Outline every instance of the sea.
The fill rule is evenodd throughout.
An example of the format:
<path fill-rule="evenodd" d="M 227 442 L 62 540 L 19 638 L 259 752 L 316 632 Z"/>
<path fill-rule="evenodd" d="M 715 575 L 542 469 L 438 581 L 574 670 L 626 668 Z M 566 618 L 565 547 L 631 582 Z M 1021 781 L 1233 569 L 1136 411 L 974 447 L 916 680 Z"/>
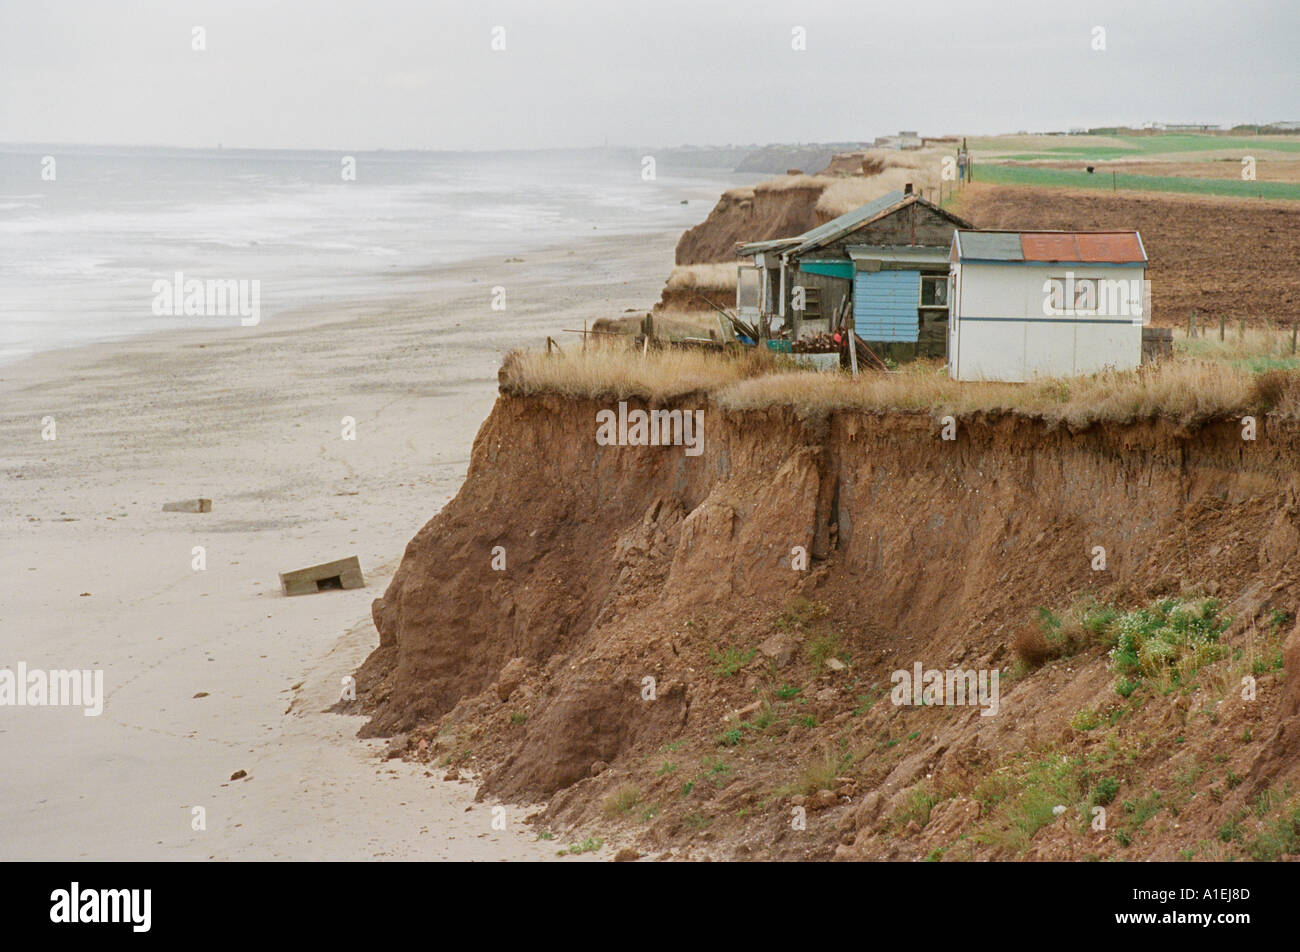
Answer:
<path fill-rule="evenodd" d="M 759 177 L 653 155 L 629 148 L 490 153 L 301 151 L 45 145 L 0 145 L 0 365 L 46 350 L 182 327 L 219 326 L 232 320 L 225 314 L 186 315 L 159 303 L 158 282 L 257 282 L 262 320 L 288 308 L 378 298 L 407 292 L 436 266 L 490 256 L 509 257 L 586 238 L 684 229 L 704 220 L 721 190 Z"/>

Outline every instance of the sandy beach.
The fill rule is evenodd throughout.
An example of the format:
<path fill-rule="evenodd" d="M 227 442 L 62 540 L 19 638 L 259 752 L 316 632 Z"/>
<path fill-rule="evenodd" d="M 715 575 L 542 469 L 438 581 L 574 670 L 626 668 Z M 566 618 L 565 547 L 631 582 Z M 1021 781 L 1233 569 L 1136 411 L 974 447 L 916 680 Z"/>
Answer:
<path fill-rule="evenodd" d="M 326 713 L 345 678 L 377 643 L 369 603 L 382 593 L 410 537 L 458 490 L 476 430 L 494 402 L 499 359 L 513 346 L 538 346 L 548 334 L 577 347 L 582 321 L 649 308 L 672 265 L 675 233 L 591 241 L 506 262 L 500 257 L 405 277 L 420 290 L 398 299 L 274 315 L 254 327 L 172 332 L 46 353 L 0 367 L 0 567 L 7 584 L 0 606 L 0 667 L 103 669 L 105 704 L 97 718 L 71 707 L 10 707 L 0 711 L 0 859 L 546 859 L 564 842 L 538 840 L 521 807 L 507 806 L 505 831 L 492 829 L 492 803 L 473 803 L 474 785 L 446 781 L 415 764 L 380 760 L 383 744 L 356 739 L 362 719 Z M 366 589 L 284 598 L 276 573 L 356 554 L 366 575 Z M 211 497 L 210 514 L 162 512 L 164 501 Z M 490 309 L 491 288 L 507 289 L 507 310 Z M 355 419 L 356 440 L 342 439 L 343 417 Z M 207 568 L 195 570 L 195 547 L 202 547 Z M 42 439 L 51 416 L 55 439 Z"/>

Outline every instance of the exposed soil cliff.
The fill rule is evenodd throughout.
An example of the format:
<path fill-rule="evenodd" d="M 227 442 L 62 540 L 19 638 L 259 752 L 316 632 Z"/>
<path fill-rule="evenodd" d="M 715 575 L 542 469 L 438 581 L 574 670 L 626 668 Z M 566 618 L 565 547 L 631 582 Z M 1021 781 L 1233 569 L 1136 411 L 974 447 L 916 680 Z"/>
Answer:
<path fill-rule="evenodd" d="M 539 823 L 557 828 L 630 831 L 649 849 L 729 856 L 874 858 L 973 857 L 1084 858 L 1246 855 L 1276 820 L 1288 781 L 1300 784 L 1299 634 L 1286 647 L 1292 684 L 1283 683 L 1282 652 L 1300 593 L 1300 430 L 1261 415 L 1257 440 L 1245 441 L 1237 420 L 1186 430 L 1162 420 L 1074 432 L 1010 415 L 959 420 L 953 441 L 930 416 L 845 413 L 802 420 L 792 411 L 726 412 L 701 397 L 678 405 L 705 411 L 704 452 L 688 457 L 681 446 L 597 446 L 596 413 L 617 403 L 503 395 L 477 437 L 465 487 L 409 544 L 397 574 L 373 612 L 381 643 L 357 675 L 370 735 L 407 734 L 398 745 L 419 759 L 484 771 L 483 793 L 548 803 Z M 1033 669 L 1018 664 L 1012 647 L 1041 606 L 1061 608 L 1085 593 L 1125 607 L 1183 591 L 1216 595 L 1234 621 L 1222 638 L 1227 653 L 1176 690 L 1120 694 L 1105 649 L 1090 645 Z M 891 704 L 891 673 L 922 666 L 1002 671 L 1000 710 Z M 1011 806 L 1042 787 L 1038 810 L 1063 807 L 1030 829 Z M 1088 826 L 1087 803 L 1109 803 L 1111 822 L 1102 832 Z M 1257 699 L 1241 699 L 1243 676 L 1257 679 Z M 1096 546 L 1105 547 L 1105 570 L 1096 570 Z"/>
<path fill-rule="evenodd" d="M 684 232 L 677 245 L 675 261 L 679 265 L 731 261 L 736 261 L 735 247 L 739 243 L 800 234 L 830 219 L 817 215 L 815 208 L 824 188 L 823 183 L 804 187 L 732 189 L 724 193 L 705 221 Z"/>

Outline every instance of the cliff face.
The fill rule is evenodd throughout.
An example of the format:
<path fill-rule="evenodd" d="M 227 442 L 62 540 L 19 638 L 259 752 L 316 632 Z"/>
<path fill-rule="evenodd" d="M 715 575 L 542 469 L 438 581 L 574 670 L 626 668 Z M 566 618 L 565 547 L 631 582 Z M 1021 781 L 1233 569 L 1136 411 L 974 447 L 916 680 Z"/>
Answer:
<path fill-rule="evenodd" d="M 1281 652 L 1280 619 L 1297 607 L 1300 527 L 1296 469 L 1300 431 L 1262 418 L 1257 441 L 1245 442 L 1234 420 L 1186 431 L 1164 421 L 1072 432 L 1011 416 L 958 420 L 955 440 L 942 440 L 940 422 L 925 416 L 843 413 L 803 420 L 788 410 L 730 413 L 699 399 L 679 406 L 706 411 L 704 453 L 688 457 L 681 446 L 597 446 L 595 413 L 616 403 L 503 395 L 478 435 L 465 487 L 410 543 L 390 587 L 373 607 L 381 644 L 357 675 L 371 735 L 413 731 L 425 741 L 419 753 L 484 769 L 484 792 L 516 799 L 551 798 L 546 816 L 556 823 L 629 822 L 600 804 L 617 789 L 648 807 L 642 836 L 660 846 L 693 840 L 696 814 L 724 816 L 705 850 L 731 855 L 916 856 L 960 838 L 991 818 L 974 791 L 981 777 L 1013 759 L 1063 744 L 1071 757 L 1091 741 L 1069 727 L 1077 712 L 1119 703 L 1105 653 L 1099 649 L 1004 682 L 999 716 L 983 717 L 973 708 L 909 708 L 889 704 L 890 673 L 920 662 L 927 668 L 1007 669 L 1014 660 L 1010 645 L 1042 606 L 1062 606 L 1083 593 L 1126 606 L 1194 587 L 1218 596 L 1235 619 L 1223 642 L 1249 659 Z M 1178 734 L 1205 757 L 1231 742 L 1231 769 L 1249 781 L 1216 802 L 1205 796 L 1182 810 L 1179 832 L 1128 843 L 1049 828 L 1030 846 L 1046 857 L 1168 855 L 1213 828 L 1234 805 L 1285 777 L 1300 779 L 1300 746 L 1280 670 L 1265 666 L 1256 702 L 1235 700 L 1236 669 L 1222 669 L 1219 699 L 1152 696 L 1130 719 L 1147 736 Z M 835 749 L 857 752 L 834 769 L 849 774 L 809 830 L 790 837 L 790 791 L 809 762 Z M 899 836 L 895 819 L 918 790 L 936 791 L 940 819 Z M 1126 785 L 1161 784 L 1168 755 L 1147 748 L 1122 778 Z M 675 764 L 696 757 L 738 760 L 688 783 Z M 756 728 L 757 711 L 782 713 L 790 720 Z M 1021 845 L 979 847 L 979 855 L 1010 855 Z M 740 723 L 736 745 L 718 740 L 719 732 Z M 821 638 L 844 663 L 825 666 Z M 1212 704 L 1214 720 L 1194 717 L 1200 703 Z M 1105 570 L 1093 570 L 1098 545 L 1105 549 Z M 727 714 L 747 709 L 748 727 Z"/>
<path fill-rule="evenodd" d="M 734 189 L 725 193 L 705 221 L 684 232 L 676 247 L 676 265 L 695 264 L 736 260 L 735 248 L 738 243 L 798 235 L 824 222 L 814 209 L 824 188 L 821 184 L 808 187 Z"/>

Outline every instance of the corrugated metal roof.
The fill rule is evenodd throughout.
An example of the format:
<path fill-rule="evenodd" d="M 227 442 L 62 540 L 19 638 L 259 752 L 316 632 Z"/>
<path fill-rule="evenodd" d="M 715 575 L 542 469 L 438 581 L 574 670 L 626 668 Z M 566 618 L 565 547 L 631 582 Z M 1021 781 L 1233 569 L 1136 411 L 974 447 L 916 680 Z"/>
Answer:
<path fill-rule="evenodd" d="M 1075 236 L 1081 261 L 1127 263 L 1146 262 L 1146 256 L 1141 244 L 1138 232 L 1096 233 L 1081 233 Z"/>
<path fill-rule="evenodd" d="M 922 246 L 862 246 L 847 246 L 846 251 L 854 261 L 865 260 L 872 260 L 895 263 L 932 264 L 940 265 L 948 263 L 948 249 Z"/>
<path fill-rule="evenodd" d="M 1106 263 L 1145 263 L 1147 258 L 1138 232 L 987 232 L 959 230 L 954 237 L 959 258 L 995 261 Z"/>
<path fill-rule="evenodd" d="M 907 194 L 901 190 L 896 190 L 812 229 L 798 236 L 739 244 L 736 250 L 740 256 L 747 256 L 764 251 L 783 250 L 797 255 L 839 239 L 865 223 L 907 204 L 922 202 L 957 223 L 959 227 L 968 223 L 927 201 L 918 193 Z"/>
<path fill-rule="evenodd" d="M 959 257 L 999 261 L 1023 261 L 1024 257 L 1019 234 L 1010 232 L 980 232 L 959 230 L 956 234 L 958 245 Z"/>
<path fill-rule="evenodd" d="M 798 237 L 774 239 L 738 244 L 737 251 L 739 255 L 746 256 L 786 246 L 790 246 L 799 241 Z"/>
<path fill-rule="evenodd" d="M 920 198 L 914 194 L 910 196 L 899 190 L 885 195 L 806 232 L 798 238 L 796 253 L 834 240 L 838 237 L 851 231 L 855 228 L 910 198 Z"/>

